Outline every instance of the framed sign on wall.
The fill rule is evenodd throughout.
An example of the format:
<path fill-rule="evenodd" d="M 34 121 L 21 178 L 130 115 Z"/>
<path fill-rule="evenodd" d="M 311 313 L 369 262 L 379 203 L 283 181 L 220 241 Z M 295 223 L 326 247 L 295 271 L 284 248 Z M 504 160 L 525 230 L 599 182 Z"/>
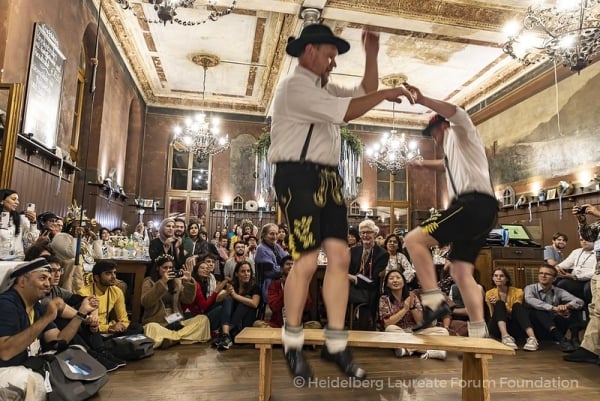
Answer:
<path fill-rule="evenodd" d="M 59 42 L 53 29 L 44 23 L 36 23 L 34 33 L 26 91 L 23 128 L 23 134 L 47 148 L 52 150 L 56 148 L 64 69 L 65 58 L 60 49 Z"/>

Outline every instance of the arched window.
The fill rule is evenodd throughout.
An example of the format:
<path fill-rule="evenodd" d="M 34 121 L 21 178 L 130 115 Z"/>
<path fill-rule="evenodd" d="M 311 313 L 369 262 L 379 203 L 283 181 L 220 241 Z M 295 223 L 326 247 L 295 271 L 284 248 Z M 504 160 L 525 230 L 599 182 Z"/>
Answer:
<path fill-rule="evenodd" d="M 233 204 L 232 206 L 233 210 L 243 210 L 244 208 L 244 199 L 239 195 L 237 195 L 233 200 Z"/>

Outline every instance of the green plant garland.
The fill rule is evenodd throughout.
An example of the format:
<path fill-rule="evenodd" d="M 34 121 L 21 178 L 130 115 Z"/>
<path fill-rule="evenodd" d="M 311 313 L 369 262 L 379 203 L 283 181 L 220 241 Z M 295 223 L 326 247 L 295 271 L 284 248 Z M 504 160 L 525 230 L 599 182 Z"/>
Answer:
<path fill-rule="evenodd" d="M 344 140 L 349 144 L 351 150 L 356 153 L 362 153 L 362 143 L 358 137 L 354 134 L 346 127 L 341 127 L 340 131 L 341 137 Z M 254 146 L 255 152 L 259 154 L 265 154 L 269 147 L 271 142 L 269 129 L 265 128 L 260 136 Z"/>

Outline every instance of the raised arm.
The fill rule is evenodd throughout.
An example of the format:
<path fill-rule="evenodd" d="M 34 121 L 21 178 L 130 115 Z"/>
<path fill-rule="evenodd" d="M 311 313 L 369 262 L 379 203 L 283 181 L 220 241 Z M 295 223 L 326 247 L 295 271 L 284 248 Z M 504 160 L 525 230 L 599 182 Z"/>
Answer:
<path fill-rule="evenodd" d="M 370 31 L 366 26 L 362 33 L 362 40 L 365 53 L 365 68 L 363 78 L 361 82 L 361 85 L 366 94 L 377 90 L 379 82 L 378 75 L 378 60 L 377 60 L 379 48 L 379 33 Z"/>

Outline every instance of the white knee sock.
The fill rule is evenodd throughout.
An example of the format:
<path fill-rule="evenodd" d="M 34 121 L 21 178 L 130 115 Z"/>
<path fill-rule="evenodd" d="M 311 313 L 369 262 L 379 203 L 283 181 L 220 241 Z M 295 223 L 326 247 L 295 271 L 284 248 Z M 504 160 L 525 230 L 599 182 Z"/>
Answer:
<path fill-rule="evenodd" d="M 285 324 L 282 328 L 282 341 L 284 348 L 284 352 L 286 352 L 290 349 L 302 349 L 304 342 L 304 331 L 302 326 L 296 327 L 291 327 Z"/>

